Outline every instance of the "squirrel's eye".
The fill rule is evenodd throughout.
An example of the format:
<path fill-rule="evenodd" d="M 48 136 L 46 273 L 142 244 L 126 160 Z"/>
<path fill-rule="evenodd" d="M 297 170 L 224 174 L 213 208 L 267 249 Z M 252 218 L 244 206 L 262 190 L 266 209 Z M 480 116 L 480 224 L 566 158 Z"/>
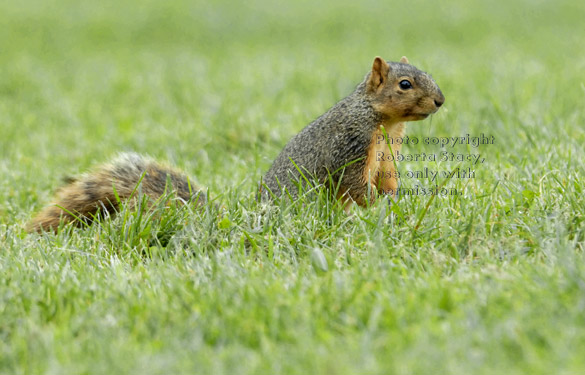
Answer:
<path fill-rule="evenodd" d="M 412 88 L 412 84 L 407 80 L 402 80 L 399 84 L 401 89 L 405 90 L 408 89 Z"/>

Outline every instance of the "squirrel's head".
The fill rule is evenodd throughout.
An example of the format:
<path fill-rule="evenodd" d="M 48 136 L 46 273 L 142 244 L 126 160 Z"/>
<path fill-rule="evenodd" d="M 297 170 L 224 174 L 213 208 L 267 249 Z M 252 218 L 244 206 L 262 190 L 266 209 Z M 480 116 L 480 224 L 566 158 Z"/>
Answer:
<path fill-rule="evenodd" d="M 373 63 L 372 70 L 366 77 L 364 82 L 367 95 L 371 98 L 372 105 L 375 111 L 396 122 L 421 120 L 438 111 L 439 107 L 444 103 L 445 99 L 440 89 L 430 75 L 409 64 L 408 59 L 403 56 L 399 62 L 387 62 L 380 57 L 376 57 Z"/>

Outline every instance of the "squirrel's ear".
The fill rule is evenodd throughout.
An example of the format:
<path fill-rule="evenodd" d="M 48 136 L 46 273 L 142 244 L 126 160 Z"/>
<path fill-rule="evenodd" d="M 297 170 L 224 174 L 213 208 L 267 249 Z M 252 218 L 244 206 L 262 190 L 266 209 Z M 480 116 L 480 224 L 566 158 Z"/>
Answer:
<path fill-rule="evenodd" d="M 409 62 L 406 56 L 402 56 L 401 60 L 400 58 L 400 63 L 409 64 Z"/>
<path fill-rule="evenodd" d="M 385 84 L 388 78 L 388 75 L 390 68 L 386 61 L 382 59 L 382 58 L 378 56 L 374 60 L 370 77 L 367 86 L 369 90 L 375 91 L 381 86 Z"/>

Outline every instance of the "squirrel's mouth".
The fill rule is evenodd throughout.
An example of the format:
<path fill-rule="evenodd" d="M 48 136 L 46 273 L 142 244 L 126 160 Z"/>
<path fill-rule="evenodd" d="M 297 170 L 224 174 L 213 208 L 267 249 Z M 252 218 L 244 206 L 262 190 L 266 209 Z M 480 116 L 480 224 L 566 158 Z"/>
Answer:
<path fill-rule="evenodd" d="M 425 119 L 430 115 L 432 114 L 430 113 L 416 113 L 418 114 L 414 114 L 414 116 L 420 119 Z"/>
<path fill-rule="evenodd" d="M 406 121 L 417 121 L 426 119 L 426 118 L 435 113 L 436 113 L 436 109 L 435 111 L 423 112 L 406 112 L 403 114 L 403 118 L 407 118 L 410 119 Z"/>
<path fill-rule="evenodd" d="M 423 113 L 415 113 L 414 116 L 416 116 L 420 119 L 425 119 L 429 116 L 436 113 L 438 110 L 438 108 L 435 109 L 429 112 Z"/>

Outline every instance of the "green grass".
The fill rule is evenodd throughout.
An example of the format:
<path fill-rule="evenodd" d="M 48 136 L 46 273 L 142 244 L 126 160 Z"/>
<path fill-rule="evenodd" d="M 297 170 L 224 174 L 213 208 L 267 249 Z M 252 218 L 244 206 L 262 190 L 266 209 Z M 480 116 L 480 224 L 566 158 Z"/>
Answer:
<path fill-rule="evenodd" d="M 581 1 L 515 2 L 330 1 L 326 3 L 250 1 L 114 1 L 30 0 L 0 2 L 0 373 L 5 374 L 508 374 L 579 374 L 585 372 L 585 149 L 585 56 L 584 7 Z M 307 197 L 292 205 L 265 207 L 254 201 L 256 184 L 288 139 L 352 90 L 369 69 L 376 54 L 395 61 L 405 54 L 415 66 L 432 73 L 447 98 L 443 109 L 427 121 L 408 124 L 408 134 L 417 138 L 493 134 L 497 144 L 477 148 L 457 147 L 452 151 L 482 153 L 487 162 L 474 168 L 469 162 L 404 162 L 399 170 L 475 168 L 476 179 L 452 179 L 444 184 L 463 193 L 455 197 L 405 196 L 390 209 L 383 200 L 368 209 L 353 208 L 350 215 L 321 197 Z M 27 235 L 22 228 L 35 212 L 48 203 L 63 179 L 130 149 L 179 166 L 206 188 L 223 210 L 211 205 L 198 212 L 159 202 L 156 212 L 130 211 L 84 230 L 68 229 L 57 235 Z M 437 153 L 439 147 L 420 143 L 403 148 L 408 153 Z M 403 186 L 430 185 L 429 180 L 403 179 Z"/>

